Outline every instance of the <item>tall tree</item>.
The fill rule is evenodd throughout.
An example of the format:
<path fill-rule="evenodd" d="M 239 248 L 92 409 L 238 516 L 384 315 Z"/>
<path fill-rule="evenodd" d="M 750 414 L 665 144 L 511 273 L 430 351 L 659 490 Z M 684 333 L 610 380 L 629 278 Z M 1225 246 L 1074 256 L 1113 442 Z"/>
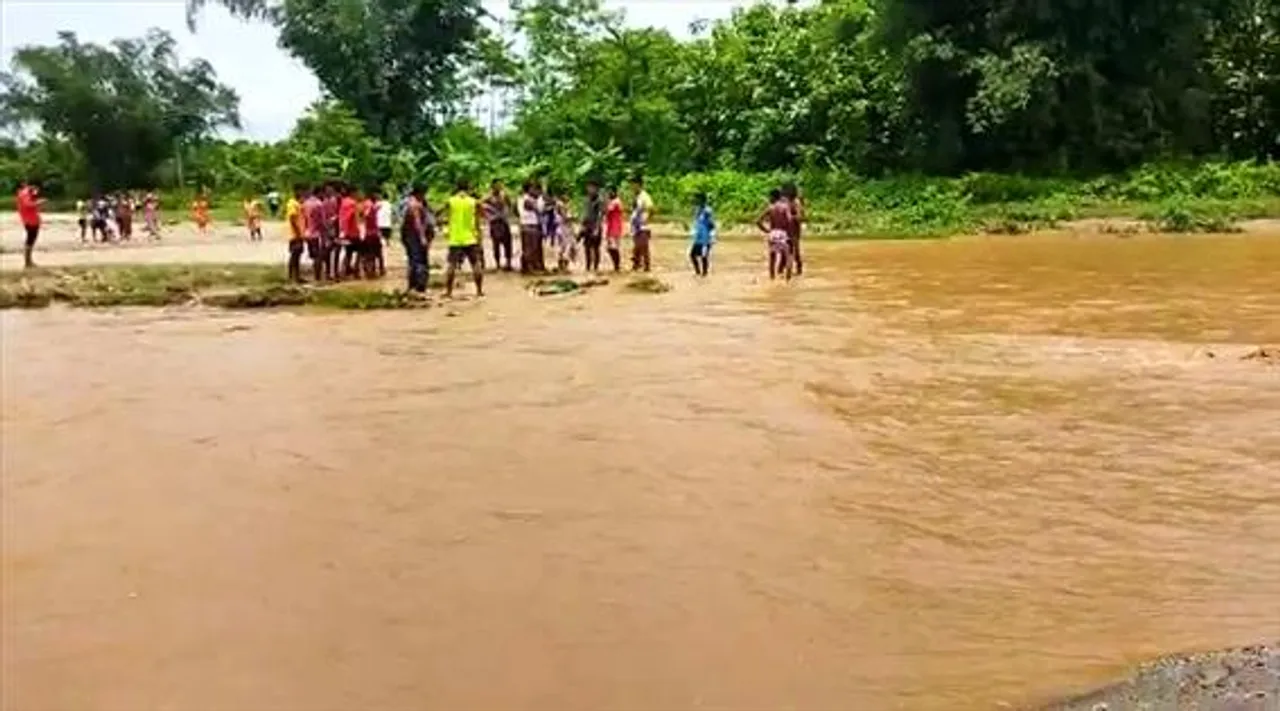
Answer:
<path fill-rule="evenodd" d="M 452 115 L 466 97 L 464 71 L 471 63 L 487 56 L 481 39 L 487 34 L 480 19 L 485 16 L 480 0 L 187 0 L 188 17 L 194 19 L 201 8 L 209 4 L 221 4 L 237 16 L 267 19 L 279 29 L 279 44 L 314 72 L 326 93 L 352 109 L 374 136 L 390 143 L 402 143 L 437 126 L 440 118 Z"/>
<path fill-rule="evenodd" d="M 903 48 L 916 132 L 917 163 L 923 168 L 946 171 L 980 168 L 1061 168 L 1114 169 L 1162 155 L 1206 149 L 1211 134 L 1205 63 L 1210 2 L 1206 0 L 1090 0 L 1015 2 L 1004 0 L 884 0 L 885 31 L 890 47 Z"/>
<path fill-rule="evenodd" d="M 201 59 L 184 65 L 177 61 L 174 38 L 161 30 L 151 30 L 144 38 L 117 40 L 108 47 L 80 42 L 73 33 L 60 32 L 58 45 L 20 47 L 13 56 L 13 71 L 0 74 L 0 122 L 22 125 L 37 124 L 48 134 L 69 140 L 86 161 L 91 181 L 102 187 L 134 187 L 147 183 L 157 165 L 174 151 L 176 142 L 203 139 L 222 126 L 239 127 L 237 94 L 231 89 L 218 83 L 212 67 Z"/>

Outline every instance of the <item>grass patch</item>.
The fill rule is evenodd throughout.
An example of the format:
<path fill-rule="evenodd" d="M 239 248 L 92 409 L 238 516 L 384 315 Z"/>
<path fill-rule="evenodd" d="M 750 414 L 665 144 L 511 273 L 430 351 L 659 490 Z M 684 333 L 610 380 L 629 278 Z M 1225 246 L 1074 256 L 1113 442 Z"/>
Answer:
<path fill-rule="evenodd" d="M 289 284 L 281 267 L 269 265 L 134 265 L 79 267 L 0 272 L 0 308 L 40 308 L 55 303 L 88 308 L 128 306 L 168 306 L 197 303 L 228 309 L 252 309 L 305 306 L 349 310 L 365 310 L 411 308 L 422 306 L 423 300 L 397 291 L 386 291 L 375 286 L 343 285 L 312 287 Z M 439 289 L 443 281 L 433 277 L 432 286 Z"/>
<path fill-rule="evenodd" d="M 580 280 L 565 277 L 537 279 L 529 282 L 527 286 L 531 292 L 538 296 L 549 296 L 584 291 L 588 289 L 609 284 L 609 280 L 604 278 L 588 278 Z"/>
<path fill-rule="evenodd" d="M 632 279 L 625 285 L 628 290 L 642 293 L 657 294 L 666 293 L 672 289 L 671 285 L 655 277 L 647 276 L 640 276 Z"/>
<path fill-rule="evenodd" d="M 1242 231 L 1231 208 L 1215 202 L 1198 201 L 1182 197 L 1176 197 L 1163 201 L 1147 211 L 1143 216 L 1153 231 L 1167 233 L 1229 233 Z"/>

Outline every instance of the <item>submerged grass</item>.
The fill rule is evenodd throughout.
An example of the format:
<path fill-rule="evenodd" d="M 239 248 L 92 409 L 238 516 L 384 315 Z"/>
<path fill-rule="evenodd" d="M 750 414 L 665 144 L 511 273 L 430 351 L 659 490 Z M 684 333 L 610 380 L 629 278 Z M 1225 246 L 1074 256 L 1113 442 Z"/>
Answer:
<path fill-rule="evenodd" d="M 632 279 L 625 285 L 628 290 L 642 293 L 657 294 L 666 293 L 672 289 L 671 285 L 655 277 L 649 276 L 640 276 Z"/>
<path fill-rule="evenodd" d="M 87 266 L 0 273 L 0 309 L 21 308 L 42 308 L 58 302 L 77 307 L 168 306 L 197 303 L 232 309 L 247 309 L 300 306 L 353 310 L 416 308 L 424 303 L 422 299 L 397 291 L 388 291 L 372 285 L 353 284 L 313 287 L 290 284 L 279 266 L 228 264 L 224 265 L 149 265 Z M 440 278 L 433 278 L 431 286 L 438 288 L 442 285 Z"/>

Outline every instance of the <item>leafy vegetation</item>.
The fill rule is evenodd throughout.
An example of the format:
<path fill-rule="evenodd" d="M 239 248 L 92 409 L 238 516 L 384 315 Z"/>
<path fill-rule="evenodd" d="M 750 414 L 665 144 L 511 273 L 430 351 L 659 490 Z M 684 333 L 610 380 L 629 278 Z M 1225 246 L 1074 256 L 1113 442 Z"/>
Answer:
<path fill-rule="evenodd" d="M 181 197 L 203 185 L 231 205 L 247 192 L 330 178 L 397 188 L 418 180 L 443 191 L 456 177 L 517 183 L 536 175 L 560 186 L 577 186 L 591 176 L 615 184 L 643 172 L 664 216 L 684 217 L 693 192 L 706 190 L 724 220 L 751 221 L 768 189 L 787 179 L 801 184 L 814 219 L 840 231 L 892 235 L 975 229 L 1019 232 L 1082 216 L 1125 213 L 1178 229 L 1220 228 L 1241 217 L 1274 213 L 1280 194 L 1280 60 L 1280 4 L 1270 0 L 1170 0 L 1158 3 L 1088 0 L 1067 4 L 977 0 L 957 4 L 923 0 L 826 0 L 814 3 L 756 3 L 681 40 L 659 30 L 632 27 L 598 0 L 512 0 L 509 21 L 501 27 L 473 0 L 206 0 L 275 25 L 283 47 L 317 73 L 327 97 L 307 110 L 288 137 L 272 144 L 211 139 L 214 128 L 235 123 L 235 101 L 202 62 L 174 70 L 169 39 L 157 34 L 104 49 L 64 36 L 59 47 L 19 49 L 0 121 L 38 123 L 43 131 L 31 142 L 0 142 L 0 183 L 6 194 L 24 177 L 44 178 L 48 195 L 74 197 L 96 188 L 158 186 Z M 483 127 L 463 116 L 475 97 L 507 105 L 511 119 Z M 143 100 L 130 103 L 110 87 L 141 87 Z M 103 141 L 134 141 L 137 151 L 102 150 Z M 194 18 L 206 1 L 188 0 Z"/>

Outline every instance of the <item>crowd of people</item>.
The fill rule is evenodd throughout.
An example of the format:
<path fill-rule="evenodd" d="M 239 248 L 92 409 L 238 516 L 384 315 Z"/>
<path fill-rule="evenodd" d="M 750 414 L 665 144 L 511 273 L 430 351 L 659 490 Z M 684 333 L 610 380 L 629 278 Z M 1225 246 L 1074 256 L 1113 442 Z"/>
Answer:
<path fill-rule="evenodd" d="M 534 180 L 526 181 L 517 197 L 510 194 L 501 180 L 493 180 L 486 195 L 478 195 L 467 181 L 459 181 L 453 194 L 433 210 L 421 185 L 409 188 L 394 203 L 376 187 L 362 191 L 337 179 L 314 186 L 297 185 L 283 207 L 288 235 L 288 276 L 296 282 L 304 281 L 302 259 L 309 258 L 315 282 L 382 278 L 386 273 L 384 249 L 389 245 L 397 224 L 406 257 L 408 290 L 425 294 L 429 276 L 431 247 L 442 234 L 447 244 L 446 292 L 451 295 L 455 276 L 465 261 L 470 266 L 477 294 L 482 294 L 486 258 L 481 244 L 486 235 L 492 247 L 493 269 L 531 274 L 549 273 L 547 251 L 554 257 L 554 271 L 569 273 L 581 261 L 586 272 L 600 272 L 605 253 L 614 272 L 623 270 L 623 243 L 630 238 L 630 269 L 646 273 L 652 268 L 651 243 L 655 205 L 640 177 L 632 178 L 629 206 L 614 187 L 603 189 L 598 181 L 588 181 L 579 211 L 573 210 L 570 193 Z M 160 200 L 155 191 L 138 196 L 128 193 L 100 194 L 76 204 L 81 241 L 104 242 L 132 240 L 134 213 L 141 208 L 148 237 L 160 240 Z M 789 278 L 803 271 L 800 242 L 805 209 L 794 183 L 773 190 L 757 225 L 765 235 L 770 279 Z M 697 276 L 709 276 L 717 223 L 706 193 L 695 195 L 691 223 L 689 261 Z M 25 262 L 31 267 L 31 252 L 40 230 L 38 185 L 26 184 L 19 190 L 17 204 L 27 235 Z M 280 195 L 273 190 L 265 194 L 265 202 L 250 194 L 242 204 L 249 240 L 262 241 L 264 211 L 275 217 L 281 208 Z M 203 190 L 191 204 L 191 217 L 201 235 L 207 234 L 211 223 L 210 202 Z M 514 243 L 513 221 L 518 225 L 519 250 Z"/>
<path fill-rule="evenodd" d="M 337 281 L 353 278 L 379 278 L 385 274 L 384 248 L 389 245 L 397 223 L 406 257 L 408 290 L 424 294 L 428 283 L 431 247 L 441 234 L 447 243 L 446 293 L 452 293 L 455 276 L 465 260 L 473 274 L 477 293 L 482 293 L 486 256 L 481 246 L 486 235 L 492 248 L 492 269 L 533 274 L 570 272 L 580 261 L 586 272 L 601 271 L 605 253 L 614 272 L 623 270 L 623 242 L 629 237 L 631 270 L 647 273 L 652 268 L 651 241 L 655 206 L 640 177 L 632 180 L 629 207 L 614 187 L 602 190 L 598 181 L 588 181 L 579 211 L 572 210 L 570 193 L 530 179 L 514 197 L 500 179 L 492 182 L 487 193 L 479 195 L 466 180 L 458 183 L 453 195 L 433 210 L 421 185 L 407 190 L 394 204 L 376 188 L 362 192 L 337 180 L 317 186 L 296 186 L 284 209 L 289 233 L 289 277 L 296 281 L 303 281 L 302 258 L 309 257 L 315 281 Z M 791 183 L 775 190 L 757 224 L 767 237 L 770 278 L 789 278 L 803 270 L 799 246 L 804 214 L 797 188 Z M 696 275 L 709 276 L 717 224 L 706 193 L 695 195 L 689 260 Z M 253 238 L 260 239 L 260 206 L 246 201 L 246 220 Z M 513 220 L 518 225 L 519 247 L 514 244 Z M 548 252 L 554 257 L 554 268 L 549 268 Z"/>
<path fill-rule="evenodd" d="M 159 199 L 157 193 L 151 191 L 141 195 L 124 192 L 109 194 L 97 194 L 86 200 L 77 200 L 76 205 L 77 222 L 81 241 L 86 243 L 90 240 L 105 243 L 132 240 L 134 216 L 141 209 L 143 216 L 145 232 L 150 239 L 160 240 Z"/>

